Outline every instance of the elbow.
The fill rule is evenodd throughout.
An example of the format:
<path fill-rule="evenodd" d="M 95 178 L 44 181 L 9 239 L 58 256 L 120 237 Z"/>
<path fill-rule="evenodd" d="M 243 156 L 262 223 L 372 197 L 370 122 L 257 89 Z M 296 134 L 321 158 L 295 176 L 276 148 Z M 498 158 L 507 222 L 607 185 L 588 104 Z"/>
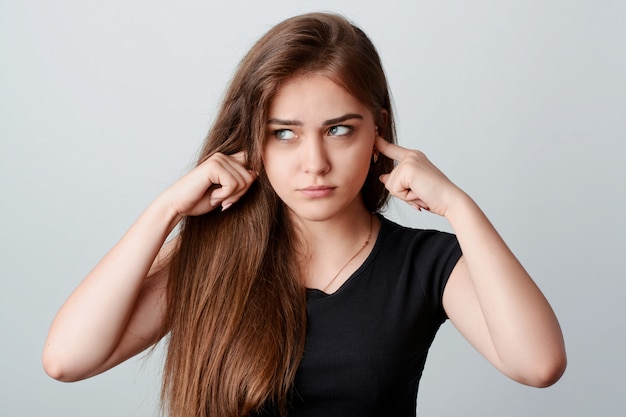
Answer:
<path fill-rule="evenodd" d="M 539 383 L 534 386 L 541 388 L 545 388 L 551 386 L 560 380 L 566 369 L 567 365 L 567 360 L 564 354 L 560 359 L 556 360 L 551 366 L 545 367 L 538 380 Z"/>
<path fill-rule="evenodd" d="M 526 375 L 526 377 L 521 379 L 520 382 L 533 387 L 540 388 L 546 388 L 551 386 L 557 382 L 563 375 L 567 366 L 567 360 L 564 352 L 561 354 L 556 356 L 534 368 L 534 370 L 531 375 Z"/>
<path fill-rule="evenodd" d="M 53 349 L 49 346 L 45 347 L 42 357 L 42 362 L 43 368 L 47 375 L 56 380 L 63 382 L 74 382 L 83 379 L 74 375 L 70 362 L 60 354 L 55 354 Z"/>
<path fill-rule="evenodd" d="M 44 350 L 42 361 L 43 368 L 47 375 L 56 380 L 63 382 L 72 382 L 66 377 L 67 373 L 64 368 L 64 367 L 58 359 L 54 357 L 46 350 Z"/>
<path fill-rule="evenodd" d="M 44 370 L 48 376 L 58 381 L 63 382 L 73 382 L 66 378 L 62 368 L 56 364 L 44 361 L 43 366 Z"/>
<path fill-rule="evenodd" d="M 57 362 L 48 357 L 44 354 L 42 362 L 45 373 L 50 377 L 56 380 L 63 382 L 70 382 L 65 380 L 65 373 L 62 366 Z"/>

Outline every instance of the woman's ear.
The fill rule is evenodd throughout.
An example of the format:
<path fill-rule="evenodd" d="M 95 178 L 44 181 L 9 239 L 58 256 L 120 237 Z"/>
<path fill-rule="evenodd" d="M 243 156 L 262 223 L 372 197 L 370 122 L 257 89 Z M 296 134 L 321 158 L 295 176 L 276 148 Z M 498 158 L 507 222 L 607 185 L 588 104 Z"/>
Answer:
<path fill-rule="evenodd" d="M 378 113 L 378 114 L 376 118 L 376 125 L 377 135 L 384 137 L 386 133 L 388 121 L 388 113 L 386 109 L 381 109 Z"/>

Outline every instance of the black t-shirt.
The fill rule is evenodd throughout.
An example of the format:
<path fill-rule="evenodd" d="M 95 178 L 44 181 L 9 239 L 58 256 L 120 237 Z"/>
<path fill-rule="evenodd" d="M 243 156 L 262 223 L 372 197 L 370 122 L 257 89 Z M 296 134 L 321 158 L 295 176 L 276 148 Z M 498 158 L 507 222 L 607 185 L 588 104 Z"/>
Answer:
<path fill-rule="evenodd" d="M 415 416 L 417 392 L 428 350 L 439 327 L 447 319 L 442 304 L 443 291 L 449 275 L 461 255 L 461 251 L 455 236 L 444 232 L 405 228 L 381 217 L 381 228 L 373 250 L 361 267 L 334 293 L 329 295 L 314 289 L 307 290 L 307 332 L 304 356 L 296 376 L 290 416 L 322 417 L 377 416 Z"/>
<path fill-rule="evenodd" d="M 288 417 L 415 417 L 417 392 L 428 350 L 440 325 L 447 319 L 442 304 L 443 292 L 449 276 L 462 253 L 454 235 L 432 230 L 411 229 L 396 224 L 380 216 L 381 226 L 377 240 L 371 253 L 358 270 L 332 295 L 313 289 L 307 289 L 307 330 L 304 355 L 297 372 Z M 279 416 L 270 407 L 265 406 L 256 416 Z"/>

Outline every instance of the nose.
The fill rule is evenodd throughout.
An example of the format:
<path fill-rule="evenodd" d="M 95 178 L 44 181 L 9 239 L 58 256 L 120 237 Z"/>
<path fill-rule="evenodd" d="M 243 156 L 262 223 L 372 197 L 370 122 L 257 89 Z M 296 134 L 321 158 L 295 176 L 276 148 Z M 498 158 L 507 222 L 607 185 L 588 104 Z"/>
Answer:
<path fill-rule="evenodd" d="M 328 153 L 325 142 L 323 137 L 311 136 L 304 140 L 304 146 L 301 147 L 301 154 L 302 168 L 304 172 L 315 175 L 323 175 L 330 171 L 331 167 Z"/>

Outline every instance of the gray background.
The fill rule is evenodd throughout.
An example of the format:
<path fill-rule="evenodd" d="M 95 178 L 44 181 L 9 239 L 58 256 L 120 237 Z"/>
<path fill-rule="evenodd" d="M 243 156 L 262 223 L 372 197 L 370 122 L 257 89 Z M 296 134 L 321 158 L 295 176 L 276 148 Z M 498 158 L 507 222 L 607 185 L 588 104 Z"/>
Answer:
<path fill-rule="evenodd" d="M 626 349 L 623 264 L 625 244 L 626 24 L 625 1 L 307 1 L 224 2 L 194 1 L 5 1 L 0 1 L 0 246 L 0 416 L 155 416 L 157 405 L 161 350 L 148 359 L 134 359 L 105 374 L 80 383 L 66 385 L 47 378 L 39 364 L 42 346 L 53 315 L 74 287 L 155 196 L 189 168 L 236 63 L 259 36 L 282 18 L 308 11 L 326 10 L 342 12 L 364 28 L 380 50 L 394 95 L 401 144 L 423 150 L 442 170 L 478 201 L 551 301 L 564 329 L 569 358 L 569 369 L 558 384 L 543 391 L 516 384 L 499 374 L 446 323 L 431 349 L 418 401 L 420 416 L 625 416 Z M 449 228 L 442 220 L 393 204 L 389 216 L 416 227 Z"/>

